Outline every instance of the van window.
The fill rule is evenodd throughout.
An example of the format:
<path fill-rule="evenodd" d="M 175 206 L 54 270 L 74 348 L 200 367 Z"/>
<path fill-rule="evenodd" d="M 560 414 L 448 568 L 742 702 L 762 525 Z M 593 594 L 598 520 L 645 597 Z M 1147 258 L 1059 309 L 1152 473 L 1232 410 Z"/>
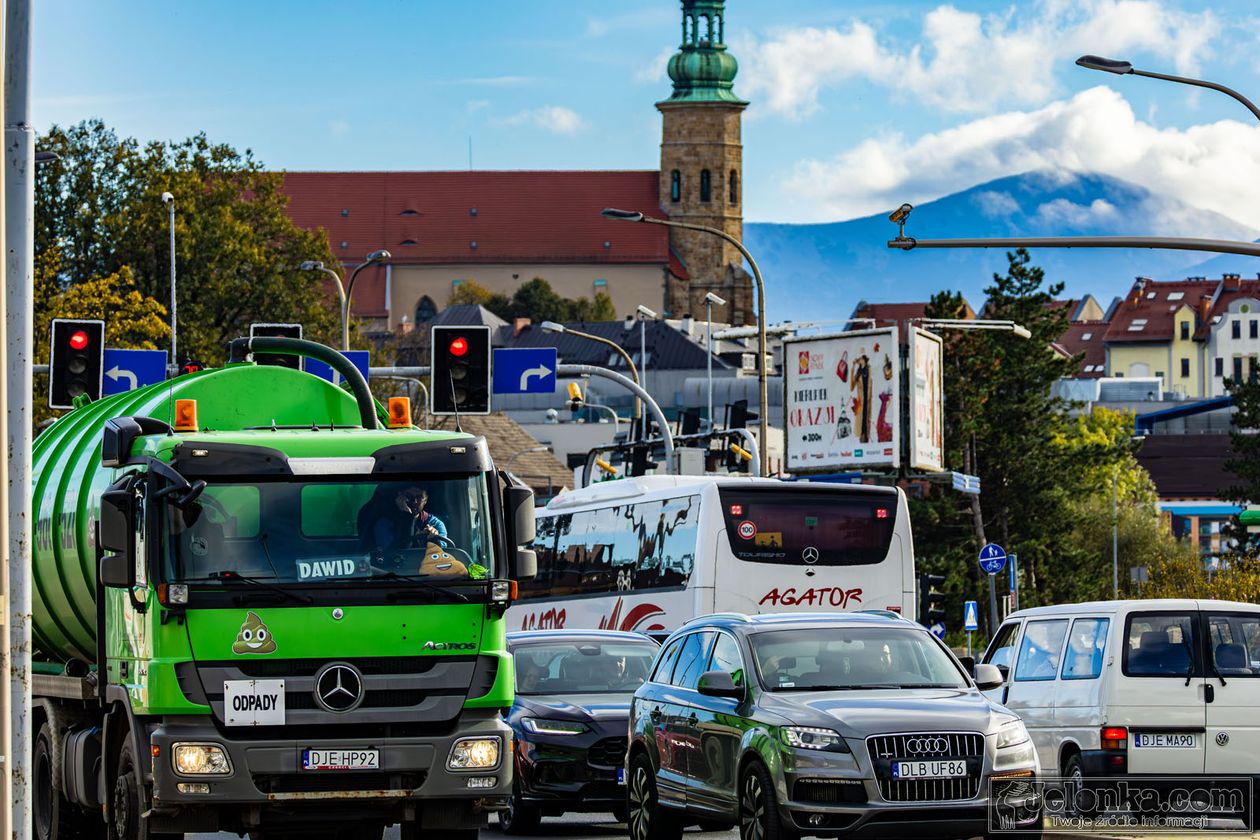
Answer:
<path fill-rule="evenodd" d="M 1015 673 L 1015 681 L 1025 681 L 1052 680 L 1058 671 L 1059 662 L 1068 623 L 1066 619 L 1029 621 L 1021 642 Z"/>
<path fill-rule="evenodd" d="M 1066 680 L 1079 679 L 1094 679 L 1100 677 L 1109 625 L 1109 618 L 1078 618 L 1073 623 L 1068 639 L 1067 652 L 1063 662 L 1062 678 Z"/>
<path fill-rule="evenodd" d="M 1208 633 L 1209 651 L 1215 669 L 1214 673 L 1227 677 L 1260 677 L 1260 614 L 1234 613 L 1230 614 L 1208 614 L 1209 629 Z"/>
<path fill-rule="evenodd" d="M 991 664 L 1000 668 L 1009 669 L 1013 657 L 1015 640 L 1018 634 L 1020 624 L 1016 622 L 1003 625 L 989 647 L 983 659 L 983 664 Z"/>
<path fill-rule="evenodd" d="M 1197 642 L 1193 615 L 1189 613 L 1134 613 L 1129 616 L 1126 626 L 1126 643 L 1123 650 L 1122 670 L 1125 675 L 1142 677 L 1195 676 L 1201 675 L 1196 653 Z"/>

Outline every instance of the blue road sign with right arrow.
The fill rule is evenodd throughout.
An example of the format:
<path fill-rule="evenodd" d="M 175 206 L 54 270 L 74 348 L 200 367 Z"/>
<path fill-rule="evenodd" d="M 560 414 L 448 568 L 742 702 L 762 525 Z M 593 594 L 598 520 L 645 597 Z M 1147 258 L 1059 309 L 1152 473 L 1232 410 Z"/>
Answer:
<path fill-rule="evenodd" d="M 981 570 L 988 574 L 997 574 L 1003 571 L 1007 562 L 1007 555 L 1003 547 L 997 544 L 991 543 L 984 546 L 979 552 L 979 565 Z"/>
<path fill-rule="evenodd" d="M 498 395 L 540 393 L 554 393 L 556 388 L 557 352 L 555 348 L 501 348 L 493 350 L 493 393 Z"/>
<path fill-rule="evenodd" d="M 127 392 L 149 385 L 164 381 L 167 373 L 167 352 L 163 350 L 123 349 L 105 348 L 103 358 L 103 379 L 102 396 L 108 396 Z"/>
<path fill-rule="evenodd" d="M 965 601 L 964 618 L 964 630 L 969 632 L 978 630 L 978 615 L 977 602 L 973 600 Z"/>

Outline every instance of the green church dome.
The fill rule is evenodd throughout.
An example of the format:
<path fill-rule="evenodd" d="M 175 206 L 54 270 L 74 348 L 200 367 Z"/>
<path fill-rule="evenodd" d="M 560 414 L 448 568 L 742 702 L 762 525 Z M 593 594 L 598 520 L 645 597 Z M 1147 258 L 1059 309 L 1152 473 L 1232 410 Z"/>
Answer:
<path fill-rule="evenodd" d="M 668 62 L 668 73 L 673 83 L 673 92 L 666 102 L 723 102 L 735 104 L 747 104 L 733 93 L 733 82 L 738 70 L 738 64 L 734 56 L 728 52 L 724 43 L 724 0 L 682 0 L 682 41 L 678 52 Z"/>

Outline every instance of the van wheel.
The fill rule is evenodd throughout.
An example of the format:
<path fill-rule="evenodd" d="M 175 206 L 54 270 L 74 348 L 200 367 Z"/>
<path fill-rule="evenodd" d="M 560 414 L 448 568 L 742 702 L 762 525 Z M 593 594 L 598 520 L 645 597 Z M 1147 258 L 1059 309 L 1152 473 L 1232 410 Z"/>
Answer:
<path fill-rule="evenodd" d="M 760 763 L 754 761 L 748 765 L 741 777 L 738 806 L 739 824 L 739 833 L 741 840 L 797 840 L 800 835 L 790 826 L 784 824 L 779 813 L 777 799 L 773 784 L 768 773 Z"/>
<path fill-rule="evenodd" d="M 628 827 L 631 840 L 677 840 L 681 838 L 683 826 L 678 816 L 669 812 L 659 802 L 654 774 L 648 757 L 640 752 L 631 762 L 629 783 L 627 787 Z"/>
<path fill-rule="evenodd" d="M 1098 811 L 1096 807 L 1090 807 L 1097 802 L 1093 795 L 1084 797 L 1080 796 L 1080 792 L 1085 790 L 1083 768 L 1079 754 L 1071 754 L 1064 766 L 1064 777 L 1073 800 L 1069 807 L 1070 812 L 1076 816 L 1087 817 L 1097 816 Z"/>
<path fill-rule="evenodd" d="M 34 840 L 86 840 L 102 837 L 106 827 L 98 816 L 84 811 L 66 799 L 62 785 L 63 774 L 61 740 L 50 724 L 46 721 L 40 728 L 33 747 L 31 769 L 33 782 L 32 797 L 32 825 Z"/>

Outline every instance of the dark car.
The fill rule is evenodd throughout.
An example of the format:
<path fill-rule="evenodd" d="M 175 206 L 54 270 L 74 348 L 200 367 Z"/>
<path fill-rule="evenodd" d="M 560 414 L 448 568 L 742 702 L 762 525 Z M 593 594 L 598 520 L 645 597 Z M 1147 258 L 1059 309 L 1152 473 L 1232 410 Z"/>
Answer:
<path fill-rule="evenodd" d="M 635 690 L 644 683 L 659 646 L 641 634 L 627 632 L 544 630 L 508 634 L 508 645 L 514 660 L 517 692 L 508 720 L 514 735 L 514 785 L 508 809 L 499 815 L 505 833 L 521 834 L 536 830 L 542 816 L 557 816 L 566 812 L 613 812 L 620 821 L 625 819 L 624 757 L 626 752 L 630 701 Z"/>
<path fill-rule="evenodd" d="M 648 681 L 636 691 L 632 705 L 627 766 L 629 826 L 632 840 L 677 840 L 685 824 L 738 826 L 742 840 L 780 840 L 805 836 L 952 838 L 976 836 L 1000 824 L 1002 837 L 1039 835 L 1042 820 L 1037 758 L 1029 733 L 1016 716 L 980 693 L 1001 681 L 996 668 L 980 664 L 974 681 L 943 644 L 920 625 L 895 615 L 843 613 L 747 616 L 731 614 L 703 617 L 684 625 L 664 643 Z"/>

